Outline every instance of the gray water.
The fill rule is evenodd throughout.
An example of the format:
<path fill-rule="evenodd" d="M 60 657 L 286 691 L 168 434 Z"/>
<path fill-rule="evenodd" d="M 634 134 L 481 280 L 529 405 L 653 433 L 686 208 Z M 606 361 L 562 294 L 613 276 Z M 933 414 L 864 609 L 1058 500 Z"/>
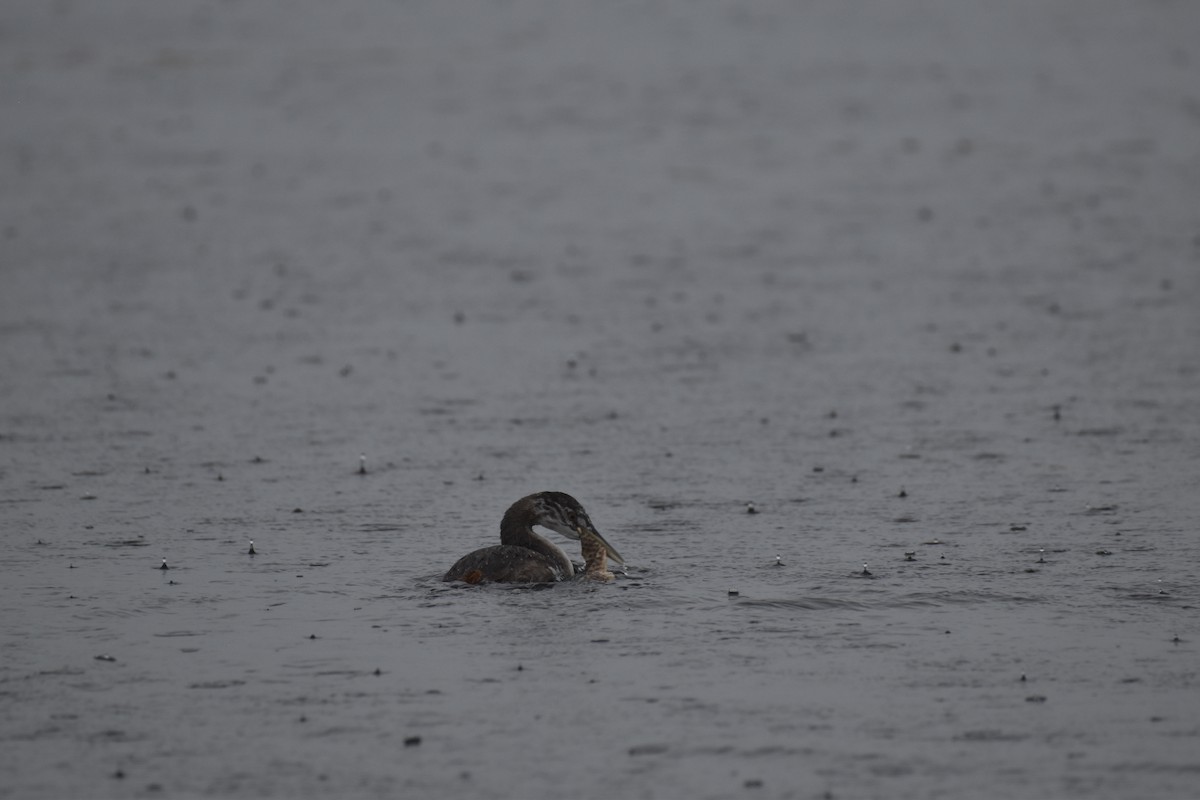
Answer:
<path fill-rule="evenodd" d="M 1200 773 L 1197 623 L 1200 504 L 1200 247 L 1196 9 L 1186 3 L 1014 3 L 910 3 L 470 4 L 8 3 L 0 14 L 0 218 L 0 560 L 0 797 L 543 797 L 746 798 L 1193 797 Z M 438 578 L 464 552 L 497 542 L 500 514 L 517 497 L 547 488 L 574 494 L 630 564 L 614 583 L 543 588 L 446 585 Z"/>

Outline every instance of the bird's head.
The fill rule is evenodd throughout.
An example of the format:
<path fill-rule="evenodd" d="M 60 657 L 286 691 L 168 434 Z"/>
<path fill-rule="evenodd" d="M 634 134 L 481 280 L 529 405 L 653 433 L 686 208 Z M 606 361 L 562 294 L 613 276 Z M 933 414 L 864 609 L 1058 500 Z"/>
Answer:
<path fill-rule="evenodd" d="M 604 538 L 596 529 L 582 505 L 570 495 L 560 492 L 547 491 L 530 496 L 535 510 L 535 523 L 558 533 L 570 539 L 579 540 L 585 534 L 590 534 L 604 544 L 610 559 L 619 564 L 625 563 L 622 557 Z"/>

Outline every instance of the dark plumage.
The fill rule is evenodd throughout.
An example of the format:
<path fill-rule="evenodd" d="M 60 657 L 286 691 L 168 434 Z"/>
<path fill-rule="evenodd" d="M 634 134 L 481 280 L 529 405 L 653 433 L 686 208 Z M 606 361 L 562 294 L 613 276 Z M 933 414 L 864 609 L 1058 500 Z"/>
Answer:
<path fill-rule="evenodd" d="M 533 531 L 533 525 L 541 525 L 573 540 L 578 540 L 585 535 L 597 538 L 604 546 L 610 559 L 623 564 L 623 560 L 595 529 L 586 512 L 574 497 L 560 492 L 541 492 L 518 500 L 506 512 L 501 522 L 501 544 L 476 550 L 459 559 L 443 577 L 443 581 L 462 581 L 470 583 L 502 582 L 517 583 L 539 583 L 560 581 L 575 575 L 571 561 L 561 549 Z"/>

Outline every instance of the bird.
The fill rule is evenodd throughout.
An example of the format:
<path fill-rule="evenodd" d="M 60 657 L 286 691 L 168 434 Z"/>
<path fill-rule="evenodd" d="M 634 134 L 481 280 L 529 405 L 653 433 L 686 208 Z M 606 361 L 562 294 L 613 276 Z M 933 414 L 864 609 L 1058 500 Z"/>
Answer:
<path fill-rule="evenodd" d="M 476 550 L 459 559 L 443 576 L 443 582 L 461 581 L 473 584 L 494 582 L 511 583 L 547 583 L 565 580 L 575 576 L 575 570 L 570 560 L 560 548 L 533 530 L 533 525 L 540 525 L 573 540 L 582 541 L 586 561 L 585 573 L 607 574 L 605 560 L 610 558 L 619 564 L 624 564 L 624 558 L 598 532 L 581 504 L 569 494 L 553 491 L 543 491 L 521 498 L 508 508 L 501 521 L 500 544 Z M 603 555 L 597 558 L 597 548 L 602 548 Z"/>

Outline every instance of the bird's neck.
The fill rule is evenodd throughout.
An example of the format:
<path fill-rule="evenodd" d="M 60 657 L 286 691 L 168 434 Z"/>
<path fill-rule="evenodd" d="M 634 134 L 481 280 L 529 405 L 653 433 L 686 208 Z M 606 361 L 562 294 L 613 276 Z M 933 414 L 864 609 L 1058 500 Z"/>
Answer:
<path fill-rule="evenodd" d="M 522 547 L 538 553 L 551 560 L 559 569 L 565 578 L 575 574 L 570 560 L 563 551 L 551 542 L 534 531 L 535 510 L 532 503 L 522 500 L 511 506 L 505 514 L 501 523 L 501 544 Z"/>

